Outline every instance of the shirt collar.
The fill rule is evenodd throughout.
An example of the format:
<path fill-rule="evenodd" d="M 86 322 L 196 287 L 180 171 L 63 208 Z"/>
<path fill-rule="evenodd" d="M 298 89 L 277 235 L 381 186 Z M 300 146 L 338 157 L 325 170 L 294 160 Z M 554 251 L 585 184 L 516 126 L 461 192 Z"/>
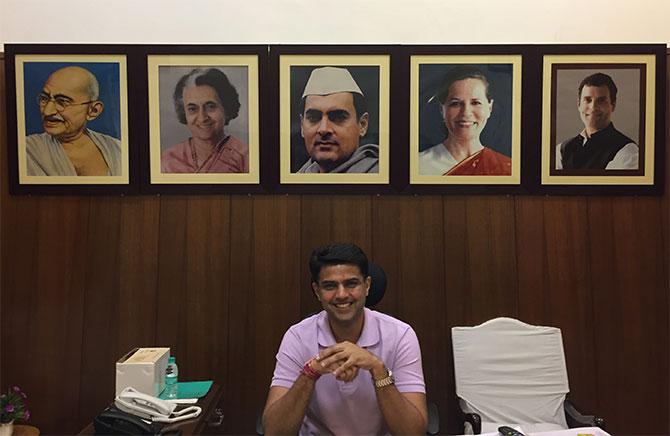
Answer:
<path fill-rule="evenodd" d="M 356 344 L 362 347 L 369 347 L 377 344 L 380 340 L 380 335 L 377 318 L 373 314 L 371 310 L 366 307 L 364 309 L 364 322 L 362 332 Z M 320 347 L 326 348 L 336 344 L 336 342 L 328 321 L 328 316 L 326 311 L 322 311 L 319 315 L 317 321 L 317 339 Z"/>
<path fill-rule="evenodd" d="M 605 128 L 598 131 L 589 136 L 587 136 L 586 129 L 583 129 L 580 134 L 583 140 L 582 143 L 585 144 L 587 140 L 604 134 L 609 131 L 614 129 L 613 124 L 611 121 L 610 124 L 606 127 Z"/>

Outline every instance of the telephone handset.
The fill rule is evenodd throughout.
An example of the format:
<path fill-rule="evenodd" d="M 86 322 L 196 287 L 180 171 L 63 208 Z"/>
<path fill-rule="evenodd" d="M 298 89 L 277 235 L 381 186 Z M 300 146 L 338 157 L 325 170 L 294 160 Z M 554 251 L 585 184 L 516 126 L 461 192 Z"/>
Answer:
<path fill-rule="evenodd" d="M 156 425 L 162 425 L 148 422 L 135 415 L 127 413 L 110 406 L 93 419 L 95 435 L 156 435 L 161 433 L 160 428 Z"/>
<path fill-rule="evenodd" d="M 127 387 L 115 398 L 115 404 L 119 409 L 129 413 L 137 415 L 143 418 L 149 419 L 154 422 L 172 423 L 197 417 L 201 412 L 201 408 L 197 406 L 192 406 L 176 411 L 177 404 L 173 403 L 139 392 L 131 387 Z"/>

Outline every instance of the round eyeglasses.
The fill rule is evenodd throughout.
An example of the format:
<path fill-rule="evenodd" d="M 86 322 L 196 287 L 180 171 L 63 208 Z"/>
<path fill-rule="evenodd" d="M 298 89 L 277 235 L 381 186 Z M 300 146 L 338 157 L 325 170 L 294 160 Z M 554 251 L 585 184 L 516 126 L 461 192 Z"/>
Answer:
<path fill-rule="evenodd" d="M 53 101 L 57 111 L 61 112 L 67 109 L 68 107 L 73 106 L 88 104 L 93 102 L 97 100 L 93 100 L 82 102 L 75 102 L 68 97 L 59 95 L 54 97 L 48 94 L 44 93 L 40 93 L 37 97 L 37 102 L 40 107 L 46 106 L 49 102 Z"/>

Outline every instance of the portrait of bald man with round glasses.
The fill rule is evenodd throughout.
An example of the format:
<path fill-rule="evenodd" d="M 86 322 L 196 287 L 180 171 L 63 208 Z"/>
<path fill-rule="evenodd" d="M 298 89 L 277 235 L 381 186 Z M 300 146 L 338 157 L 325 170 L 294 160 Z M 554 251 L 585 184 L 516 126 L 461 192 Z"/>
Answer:
<path fill-rule="evenodd" d="M 100 85 L 98 79 L 89 69 L 75 65 L 68 65 L 57 69 L 50 74 L 37 95 L 35 103 L 39 109 L 43 133 L 33 133 L 26 137 L 27 172 L 29 176 L 117 176 L 122 174 L 121 141 L 113 136 L 89 129 L 86 125 L 101 116 L 105 108 L 105 104 L 100 98 Z"/>

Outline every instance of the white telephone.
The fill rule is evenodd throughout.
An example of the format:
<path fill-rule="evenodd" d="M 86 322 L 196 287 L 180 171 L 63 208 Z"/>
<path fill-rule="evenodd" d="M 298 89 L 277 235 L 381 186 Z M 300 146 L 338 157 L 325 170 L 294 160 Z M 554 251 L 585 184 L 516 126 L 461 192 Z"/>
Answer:
<path fill-rule="evenodd" d="M 130 413 L 155 422 L 172 423 L 197 417 L 201 412 L 202 409 L 198 406 L 191 406 L 175 412 L 176 404 L 139 392 L 131 387 L 127 387 L 116 397 L 115 402 L 116 407 L 123 411 Z"/>

